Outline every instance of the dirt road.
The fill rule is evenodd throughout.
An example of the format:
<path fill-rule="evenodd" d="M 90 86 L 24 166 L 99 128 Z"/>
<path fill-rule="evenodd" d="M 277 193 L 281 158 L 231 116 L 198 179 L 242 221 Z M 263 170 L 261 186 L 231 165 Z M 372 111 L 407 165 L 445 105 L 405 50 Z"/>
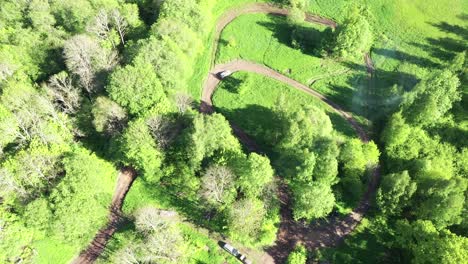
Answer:
<path fill-rule="evenodd" d="M 136 177 L 136 171 L 130 167 L 125 167 L 120 170 L 115 190 L 109 210 L 108 221 L 105 227 L 98 232 L 95 237 L 86 250 L 80 253 L 81 254 L 70 263 L 75 264 L 86 264 L 93 263 L 100 255 L 104 250 L 108 242 L 117 229 L 118 225 L 121 220 L 123 202 L 127 193 Z"/>
<path fill-rule="evenodd" d="M 279 198 L 282 203 L 281 208 L 281 221 L 275 246 L 266 250 L 269 255 L 263 258 L 264 263 L 284 263 L 288 255 L 297 243 L 303 243 L 310 251 L 319 248 L 337 246 L 344 238 L 356 228 L 369 208 L 370 199 L 377 188 L 380 177 L 380 170 L 377 166 L 372 172 L 372 176 L 366 192 L 357 207 L 347 216 L 343 219 L 332 217 L 322 223 L 311 226 L 294 221 L 291 209 L 291 204 L 286 183 L 279 188 Z M 366 132 L 353 117 L 350 113 L 345 112 L 340 106 L 307 86 L 263 65 L 243 60 L 237 60 L 213 66 L 205 81 L 202 93 L 200 111 L 208 114 L 214 112 L 212 100 L 212 96 L 220 81 L 216 74 L 227 69 L 232 72 L 245 71 L 263 75 L 277 80 L 317 98 L 330 106 L 353 127 L 362 142 L 369 142 L 369 137 Z M 254 4 L 226 13 L 218 22 L 216 28 L 215 43 L 213 49 L 212 62 L 216 53 L 219 37 L 223 29 L 239 15 L 251 13 L 267 13 L 275 15 L 287 15 L 289 11 L 266 4 Z M 233 131 L 239 139 L 250 151 L 263 153 L 258 146 L 244 131 L 232 123 Z M 306 18 L 308 22 L 323 24 L 334 28 L 337 24 L 333 21 L 313 15 L 307 14 Z M 364 58 L 366 63 L 370 78 L 373 78 L 374 66 L 370 57 L 367 53 Z"/>

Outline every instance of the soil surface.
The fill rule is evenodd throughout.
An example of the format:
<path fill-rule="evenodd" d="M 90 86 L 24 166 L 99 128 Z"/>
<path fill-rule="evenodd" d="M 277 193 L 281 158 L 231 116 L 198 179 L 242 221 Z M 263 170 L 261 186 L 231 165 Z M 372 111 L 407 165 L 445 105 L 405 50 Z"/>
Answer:
<path fill-rule="evenodd" d="M 291 209 L 291 202 L 287 185 L 282 183 L 278 192 L 278 196 L 281 202 L 281 221 L 275 245 L 266 250 L 267 254 L 261 258 L 263 263 L 285 263 L 287 257 L 298 242 L 305 245 L 309 250 L 313 250 L 324 247 L 334 247 L 343 241 L 344 237 L 353 231 L 362 219 L 364 214 L 368 211 L 371 197 L 376 191 L 380 178 L 380 169 L 377 165 L 373 170 L 371 179 L 366 192 L 357 206 L 350 214 L 343 218 L 339 218 L 335 216 L 330 217 L 325 221 L 318 222 L 311 225 L 305 223 L 294 221 Z M 289 85 L 319 99 L 330 106 L 352 126 L 362 142 L 369 142 L 369 136 L 350 113 L 345 112 L 340 106 L 316 91 L 266 66 L 244 60 L 237 60 L 213 66 L 208 75 L 203 88 L 200 109 L 202 113 L 210 114 L 214 112 L 213 104 L 211 99 L 214 92 L 221 80 L 217 77 L 218 73 L 227 70 L 232 72 L 241 71 L 251 72 L 272 78 Z M 267 13 L 275 15 L 287 15 L 289 11 L 267 4 L 254 4 L 227 13 L 220 18 L 216 27 L 215 42 L 212 55 L 212 62 L 216 53 L 218 40 L 223 29 L 239 15 L 251 13 Z M 263 153 L 257 144 L 239 127 L 231 123 L 234 133 L 249 151 Z M 321 24 L 335 28 L 337 24 L 334 21 L 307 13 L 305 21 Z M 371 80 L 373 78 L 374 66 L 369 54 L 365 54 L 364 60 Z"/>
<path fill-rule="evenodd" d="M 98 232 L 86 250 L 80 253 L 81 254 L 70 263 L 75 264 L 84 264 L 93 263 L 101 254 L 104 250 L 108 242 L 117 229 L 122 219 L 122 211 L 121 211 L 125 197 L 137 175 L 135 170 L 130 167 L 125 167 L 120 170 L 115 190 L 109 210 L 108 221 L 105 227 Z"/>

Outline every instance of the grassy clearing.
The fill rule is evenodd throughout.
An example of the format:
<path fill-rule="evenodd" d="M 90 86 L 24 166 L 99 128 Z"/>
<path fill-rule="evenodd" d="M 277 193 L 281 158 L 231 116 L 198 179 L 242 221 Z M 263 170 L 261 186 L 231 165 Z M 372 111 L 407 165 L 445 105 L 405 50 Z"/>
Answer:
<path fill-rule="evenodd" d="M 316 39 L 316 43 L 312 43 L 309 51 L 302 51 L 291 46 L 291 35 L 292 29 L 288 24 L 285 17 L 262 14 L 250 14 L 241 16 L 228 25 L 222 33 L 215 63 L 221 63 L 240 58 L 263 64 L 307 85 L 325 95 L 335 102 L 343 106 L 346 110 L 351 111 L 358 117 L 365 116 L 364 99 L 359 91 L 367 89 L 367 79 L 364 68 L 350 68 L 349 64 L 329 58 L 322 58 L 314 55 L 313 49 L 318 49 L 326 27 L 315 24 L 305 23 L 300 26 Z M 350 65 L 357 65 L 356 62 Z M 248 33 L 244 30 L 248 28 Z"/>
<path fill-rule="evenodd" d="M 243 128 L 248 134 L 253 136 L 257 141 L 263 145 L 269 145 L 265 140 L 269 137 L 263 133 L 268 130 L 274 128 L 275 120 L 273 109 L 278 99 L 283 96 L 288 105 L 295 107 L 299 107 L 307 105 L 312 105 L 324 110 L 328 113 L 337 132 L 341 135 L 349 137 L 356 137 L 355 133 L 345 120 L 336 114 L 329 106 L 317 99 L 298 90 L 274 80 L 260 75 L 249 73 L 237 72 L 223 82 L 216 91 L 213 97 L 213 102 L 217 110 L 235 123 Z"/>
<path fill-rule="evenodd" d="M 339 66 L 330 61 L 324 62 L 321 58 L 305 53 L 298 49 L 291 47 L 291 28 L 286 21 L 285 17 L 276 16 L 265 14 L 250 14 L 241 16 L 228 25 L 222 33 L 216 59 L 216 63 L 221 63 L 240 58 L 264 64 L 303 83 L 309 83 L 313 78 L 327 73 L 331 67 L 322 67 L 324 63 L 333 64 L 327 66 Z M 325 27 L 308 23 L 303 25 L 309 33 L 317 35 L 317 42 L 320 42 L 320 37 Z M 244 30 L 248 27 L 248 31 Z"/>

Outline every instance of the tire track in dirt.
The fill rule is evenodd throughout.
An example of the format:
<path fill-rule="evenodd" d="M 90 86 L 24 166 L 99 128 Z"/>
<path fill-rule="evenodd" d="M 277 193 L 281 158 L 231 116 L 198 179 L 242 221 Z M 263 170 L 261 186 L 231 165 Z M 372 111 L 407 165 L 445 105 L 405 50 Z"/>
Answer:
<path fill-rule="evenodd" d="M 112 200 L 109 210 L 108 221 L 105 227 L 99 231 L 89 245 L 86 250 L 82 251 L 79 256 L 74 259 L 71 263 L 74 264 L 89 264 L 94 262 L 101 255 L 112 236 L 116 231 L 122 219 L 122 208 L 125 197 L 129 190 L 137 174 L 135 170 L 131 167 L 125 167 L 120 170 Z"/>

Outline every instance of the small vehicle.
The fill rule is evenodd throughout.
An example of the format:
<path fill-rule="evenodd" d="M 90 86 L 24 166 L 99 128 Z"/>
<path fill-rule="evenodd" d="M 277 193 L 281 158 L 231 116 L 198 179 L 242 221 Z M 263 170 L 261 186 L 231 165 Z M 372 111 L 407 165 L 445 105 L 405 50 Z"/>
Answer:
<path fill-rule="evenodd" d="M 225 71 L 218 72 L 217 75 L 220 79 L 224 79 L 232 74 L 232 72 L 228 70 L 223 70 Z"/>
<path fill-rule="evenodd" d="M 232 246 L 231 245 L 221 241 L 219 243 L 222 248 L 245 264 L 251 264 L 253 263 L 249 260 L 248 260 L 246 256 L 242 254 L 236 249 Z"/>

